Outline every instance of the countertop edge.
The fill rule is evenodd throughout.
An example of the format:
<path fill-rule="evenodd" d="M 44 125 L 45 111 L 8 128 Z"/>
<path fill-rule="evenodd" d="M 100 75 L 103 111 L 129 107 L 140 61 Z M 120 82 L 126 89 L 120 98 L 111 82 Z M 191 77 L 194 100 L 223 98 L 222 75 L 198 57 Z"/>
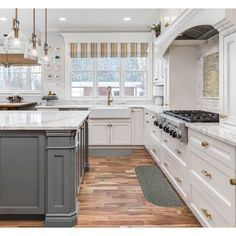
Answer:
<path fill-rule="evenodd" d="M 231 130 L 224 127 L 220 126 L 220 124 L 212 124 L 214 125 L 204 123 L 199 126 L 201 124 L 197 123 L 186 123 L 186 126 L 191 129 L 200 133 L 206 135 L 219 141 L 223 142 L 232 146 L 236 147 L 236 140 L 232 137 L 223 137 L 223 135 L 231 136 L 229 135 L 231 135 L 236 137 L 236 131 Z M 215 128 L 215 131 L 214 132 L 208 129 L 211 125 L 212 126 Z M 221 134 L 213 133 L 218 131 L 216 131 L 216 130 L 220 131 L 225 133 L 220 135 Z M 234 139 L 235 141 L 233 141 Z"/>

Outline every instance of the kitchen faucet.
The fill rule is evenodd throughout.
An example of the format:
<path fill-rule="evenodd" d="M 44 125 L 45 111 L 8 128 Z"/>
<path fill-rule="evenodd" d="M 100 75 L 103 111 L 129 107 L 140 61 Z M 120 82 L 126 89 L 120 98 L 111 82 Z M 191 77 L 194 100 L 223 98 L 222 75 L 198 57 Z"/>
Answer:
<path fill-rule="evenodd" d="M 112 88 L 109 86 L 107 87 L 108 91 L 108 96 L 107 105 L 110 106 L 113 101 L 112 96 Z"/>

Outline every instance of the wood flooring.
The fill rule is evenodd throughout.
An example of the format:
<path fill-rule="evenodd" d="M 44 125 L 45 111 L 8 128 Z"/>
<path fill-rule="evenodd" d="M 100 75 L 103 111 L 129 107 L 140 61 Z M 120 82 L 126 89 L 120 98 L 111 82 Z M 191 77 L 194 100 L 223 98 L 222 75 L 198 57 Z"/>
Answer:
<path fill-rule="evenodd" d="M 127 157 L 90 157 L 90 170 L 85 175 L 79 195 L 80 209 L 77 227 L 200 227 L 199 223 L 187 206 L 176 208 L 160 207 L 151 203 L 144 198 L 143 193 L 135 173 L 135 167 L 142 165 L 153 165 L 155 163 L 146 150 L 142 149 L 138 150 L 134 150 L 132 155 Z M 0 227 L 43 227 L 43 221 L 0 221 Z"/>

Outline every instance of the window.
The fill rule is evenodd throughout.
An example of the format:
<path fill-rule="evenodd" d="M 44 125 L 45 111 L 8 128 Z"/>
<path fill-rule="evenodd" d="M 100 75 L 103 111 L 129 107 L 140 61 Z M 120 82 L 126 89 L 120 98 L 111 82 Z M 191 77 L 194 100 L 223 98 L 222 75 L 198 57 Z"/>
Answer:
<path fill-rule="evenodd" d="M 112 95 L 115 96 L 120 96 L 120 66 L 120 59 L 118 58 L 99 58 L 98 60 L 97 58 L 98 66 L 98 96 L 107 96 L 108 92 L 107 88 L 109 85 L 112 89 Z"/>
<path fill-rule="evenodd" d="M 28 66 L 24 65 L 12 65 L 9 67 L 4 67 L 2 64 L 0 67 L 0 92 L 11 93 L 24 92 L 22 93 L 33 92 L 40 92 L 41 88 L 41 66 L 39 65 Z"/>
<path fill-rule="evenodd" d="M 105 98 L 108 93 L 108 87 L 112 87 L 112 94 L 114 97 L 127 98 L 141 98 L 148 97 L 148 78 L 150 78 L 149 69 L 150 58 L 149 42 L 103 42 L 94 43 L 86 42 L 81 42 L 79 43 L 69 43 L 69 57 L 70 89 L 70 93 L 71 97 Z"/>
<path fill-rule="evenodd" d="M 107 96 L 107 88 L 108 86 L 112 87 L 112 95 L 115 97 L 147 97 L 148 77 L 148 57 L 126 58 L 114 58 L 108 57 L 106 58 L 70 58 L 70 66 L 71 88 L 71 97 L 103 97 Z"/>
<path fill-rule="evenodd" d="M 125 58 L 124 61 L 124 80 L 125 96 L 138 97 L 142 97 L 146 95 L 146 90 L 147 84 L 146 86 L 147 80 L 147 62 L 146 58 Z"/>
<path fill-rule="evenodd" d="M 93 95 L 94 75 L 94 60 L 90 58 L 78 58 L 71 58 L 70 64 L 71 66 L 71 78 L 72 92 L 71 90 L 72 97 L 90 97 Z"/>

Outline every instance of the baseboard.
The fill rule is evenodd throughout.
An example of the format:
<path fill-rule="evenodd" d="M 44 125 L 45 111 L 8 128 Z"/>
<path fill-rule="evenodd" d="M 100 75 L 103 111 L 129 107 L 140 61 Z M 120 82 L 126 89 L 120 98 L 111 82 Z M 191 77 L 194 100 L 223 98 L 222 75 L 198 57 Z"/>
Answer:
<path fill-rule="evenodd" d="M 144 149 L 146 148 L 142 145 L 137 145 L 133 146 L 135 145 L 130 146 L 126 145 L 128 146 L 120 146 L 114 145 L 116 146 L 108 145 L 101 145 L 97 146 L 93 145 L 91 145 L 90 144 L 89 149 Z"/>

